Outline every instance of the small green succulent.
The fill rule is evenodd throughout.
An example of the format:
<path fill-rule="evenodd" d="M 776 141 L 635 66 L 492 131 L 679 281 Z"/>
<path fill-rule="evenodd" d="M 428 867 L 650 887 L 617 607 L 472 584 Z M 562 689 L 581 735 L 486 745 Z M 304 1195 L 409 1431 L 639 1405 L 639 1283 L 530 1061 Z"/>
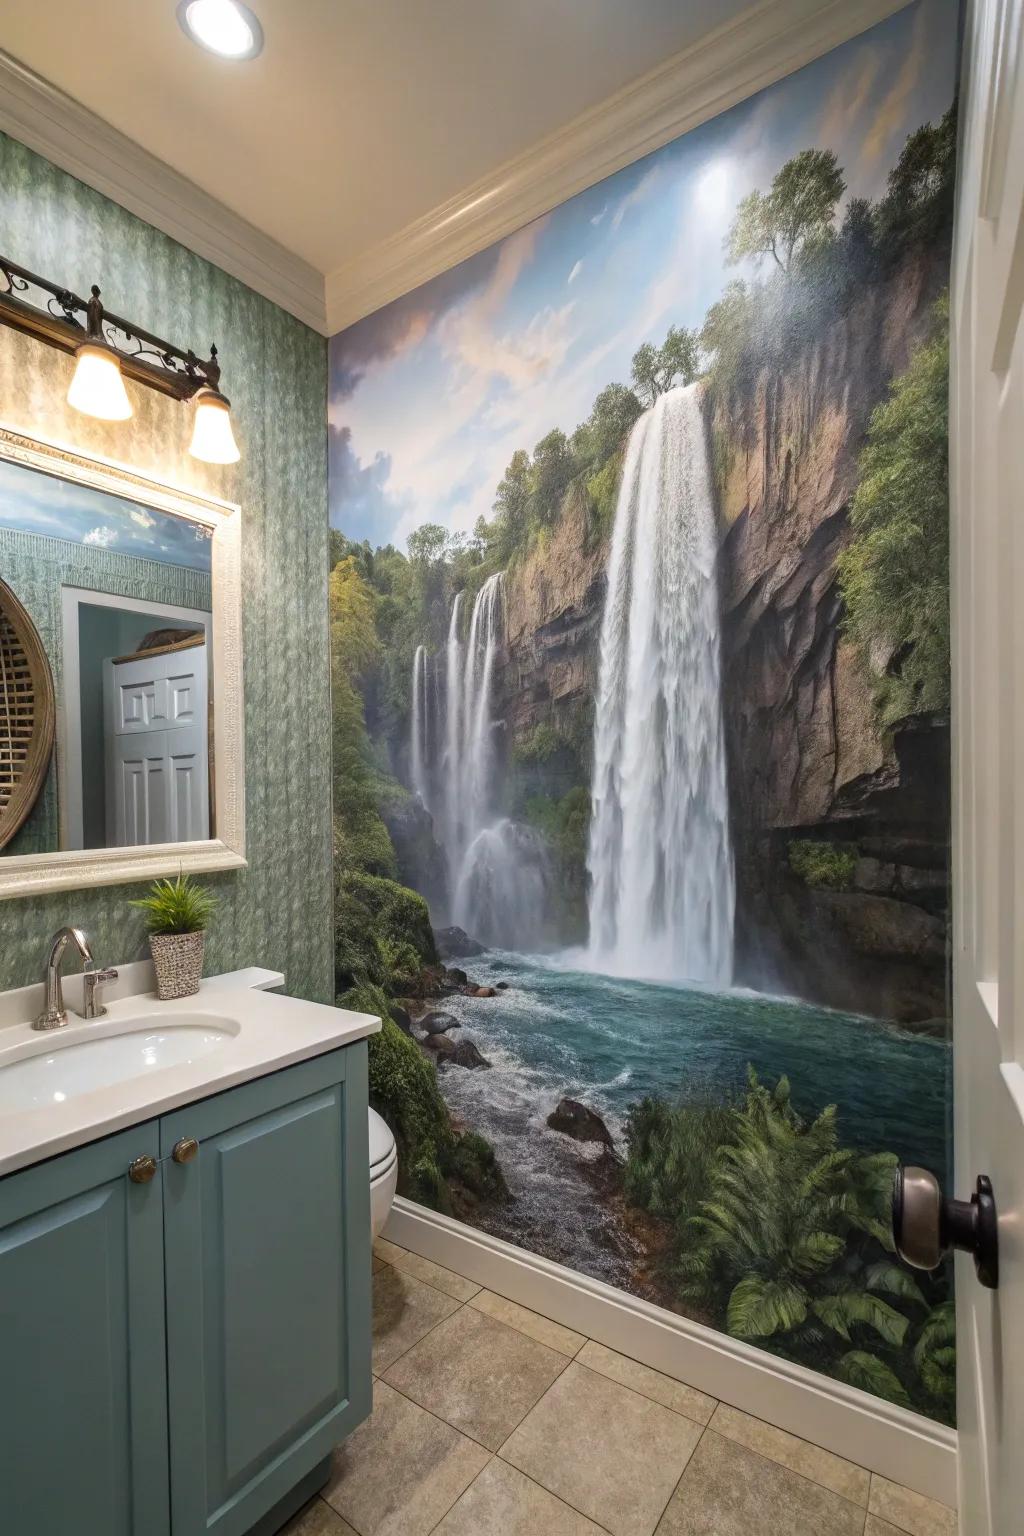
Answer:
<path fill-rule="evenodd" d="M 130 905 L 146 912 L 146 925 L 149 933 L 158 935 L 194 933 L 205 930 L 217 904 L 217 897 L 180 872 L 176 880 L 162 879 L 154 882 L 145 898 L 131 901 Z"/>

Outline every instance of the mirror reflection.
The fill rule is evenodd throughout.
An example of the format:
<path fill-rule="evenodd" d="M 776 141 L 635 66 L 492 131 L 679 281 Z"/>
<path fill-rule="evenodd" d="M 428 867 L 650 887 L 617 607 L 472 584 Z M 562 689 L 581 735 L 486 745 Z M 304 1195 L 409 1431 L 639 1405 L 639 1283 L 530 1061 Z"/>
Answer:
<path fill-rule="evenodd" d="M 205 840 L 215 835 L 212 823 L 214 757 L 213 726 L 211 525 L 0 459 L 0 632 L 10 615 L 11 649 L 32 651 L 33 630 L 49 663 L 55 703 L 56 739 L 52 750 L 35 744 L 37 787 L 29 783 L 44 680 L 38 675 L 32 708 L 21 705 L 0 646 L 0 765 L 8 761 L 12 783 L 22 802 L 16 829 L 4 824 L 4 803 L 0 796 L 0 856 Z"/>

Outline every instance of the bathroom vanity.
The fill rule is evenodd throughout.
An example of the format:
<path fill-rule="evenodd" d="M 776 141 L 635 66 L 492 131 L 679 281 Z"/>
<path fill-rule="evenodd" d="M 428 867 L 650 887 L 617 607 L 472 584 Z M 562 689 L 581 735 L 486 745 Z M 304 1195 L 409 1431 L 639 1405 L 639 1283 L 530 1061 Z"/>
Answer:
<path fill-rule="evenodd" d="M 30 1030 L 28 996 L 17 1023 L 18 993 L 0 999 L 0 1528 L 14 1536 L 199 1536 L 273 1533 L 326 1478 L 330 1452 L 371 1409 L 370 1243 L 366 1040 L 380 1021 L 251 988 L 252 974 L 205 981 L 199 995 L 174 1004 L 135 994 L 114 1000 L 103 1018 L 43 1036 Z"/>

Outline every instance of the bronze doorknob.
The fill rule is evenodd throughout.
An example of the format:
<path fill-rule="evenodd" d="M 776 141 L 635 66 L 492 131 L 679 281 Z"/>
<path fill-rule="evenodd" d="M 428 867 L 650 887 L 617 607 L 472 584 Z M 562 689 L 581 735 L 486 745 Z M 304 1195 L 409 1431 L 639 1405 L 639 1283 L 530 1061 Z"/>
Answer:
<path fill-rule="evenodd" d="M 998 1235 L 996 1207 L 990 1178 L 984 1174 L 977 1178 L 975 1191 L 969 1202 L 943 1197 L 939 1182 L 931 1172 L 919 1167 L 901 1165 L 895 1174 L 892 1204 L 892 1230 L 897 1254 L 911 1267 L 933 1271 L 952 1248 L 972 1253 L 978 1280 L 989 1289 L 998 1286 Z"/>
<path fill-rule="evenodd" d="M 129 1166 L 128 1175 L 131 1181 L 140 1184 L 148 1184 L 154 1177 L 157 1170 L 157 1162 L 152 1156 L 145 1154 L 134 1158 Z"/>
<path fill-rule="evenodd" d="M 196 1138 L 186 1137 L 178 1140 L 173 1147 L 171 1155 L 173 1161 L 178 1164 L 187 1164 L 195 1158 L 199 1149 L 199 1144 Z"/>

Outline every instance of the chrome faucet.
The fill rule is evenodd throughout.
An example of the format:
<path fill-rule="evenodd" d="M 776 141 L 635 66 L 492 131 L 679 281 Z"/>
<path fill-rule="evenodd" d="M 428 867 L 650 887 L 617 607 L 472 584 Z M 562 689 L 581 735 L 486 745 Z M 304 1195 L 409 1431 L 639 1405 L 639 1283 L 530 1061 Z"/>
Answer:
<path fill-rule="evenodd" d="M 66 925 L 53 936 L 47 960 L 44 982 L 45 989 L 44 1008 L 33 1023 L 34 1030 L 45 1031 L 63 1027 L 69 1022 L 63 997 L 61 965 L 69 939 L 74 944 L 85 964 L 84 975 L 84 1005 L 81 1017 L 92 1019 L 103 1015 L 107 1011 L 96 1003 L 95 990 L 98 982 L 116 979 L 117 971 L 113 969 L 97 969 L 89 944 L 82 930 Z"/>

